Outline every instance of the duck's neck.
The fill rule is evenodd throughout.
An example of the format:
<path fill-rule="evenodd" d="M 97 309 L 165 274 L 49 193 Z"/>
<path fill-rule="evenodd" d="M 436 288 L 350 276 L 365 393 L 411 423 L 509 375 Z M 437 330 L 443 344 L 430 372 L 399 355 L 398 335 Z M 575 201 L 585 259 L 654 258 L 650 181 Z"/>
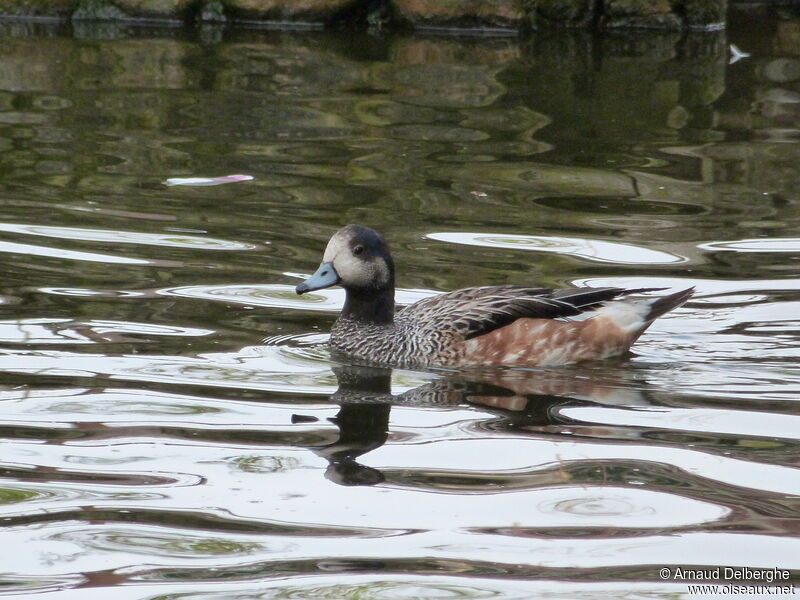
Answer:
<path fill-rule="evenodd" d="M 341 318 L 351 320 L 359 323 L 377 325 L 389 325 L 393 323 L 394 309 L 394 287 L 377 291 L 371 290 L 367 293 L 357 290 L 347 289 L 345 302 L 341 314 Z"/>

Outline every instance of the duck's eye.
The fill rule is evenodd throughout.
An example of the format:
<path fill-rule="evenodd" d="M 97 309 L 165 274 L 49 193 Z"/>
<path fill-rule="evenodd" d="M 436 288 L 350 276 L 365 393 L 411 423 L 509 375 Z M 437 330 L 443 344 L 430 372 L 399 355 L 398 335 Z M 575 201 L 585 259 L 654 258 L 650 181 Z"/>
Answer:
<path fill-rule="evenodd" d="M 356 245 L 352 250 L 353 254 L 357 256 L 362 254 L 364 251 L 364 246 L 360 245 Z"/>

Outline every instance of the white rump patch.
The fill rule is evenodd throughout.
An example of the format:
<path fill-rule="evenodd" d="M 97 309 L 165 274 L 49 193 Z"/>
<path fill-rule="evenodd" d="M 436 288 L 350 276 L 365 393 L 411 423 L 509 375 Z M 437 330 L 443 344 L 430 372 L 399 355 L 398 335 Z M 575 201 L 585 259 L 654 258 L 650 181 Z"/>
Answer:
<path fill-rule="evenodd" d="M 595 312 L 598 316 L 602 315 L 608 318 L 616 325 L 625 331 L 636 331 L 642 329 L 647 323 L 646 318 L 650 311 L 650 306 L 651 300 L 641 300 L 637 301 L 619 301 L 609 302 Z"/>

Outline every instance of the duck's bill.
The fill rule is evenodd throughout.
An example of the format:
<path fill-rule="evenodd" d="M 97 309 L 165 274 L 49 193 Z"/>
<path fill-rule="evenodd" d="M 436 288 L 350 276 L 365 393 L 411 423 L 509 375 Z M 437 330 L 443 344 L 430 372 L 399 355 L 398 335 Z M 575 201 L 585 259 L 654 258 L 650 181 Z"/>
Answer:
<path fill-rule="evenodd" d="M 332 262 L 324 262 L 311 277 L 304 282 L 295 287 L 296 294 L 301 294 L 312 291 L 327 288 L 335 285 L 340 282 L 340 278 L 333 266 Z"/>

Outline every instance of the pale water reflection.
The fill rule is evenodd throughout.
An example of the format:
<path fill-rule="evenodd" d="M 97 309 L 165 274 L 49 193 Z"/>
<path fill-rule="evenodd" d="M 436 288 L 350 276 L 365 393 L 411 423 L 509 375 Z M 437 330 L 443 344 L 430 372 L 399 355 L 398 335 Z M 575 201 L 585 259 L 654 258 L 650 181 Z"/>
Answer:
<path fill-rule="evenodd" d="M 687 582 L 661 578 L 660 568 L 740 567 L 789 569 L 792 583 L 800 572 L 798 433 L 800 319 L 798 174 L 799 20 L 787 9 L 779 17 L 725 32 L 627 33 L 538 32 L 529 38 L 397 36 L 207 28 L 197 33 L 122 26 L 0 24 L 4 68 L 0 73 L 0 252 L 4 276 L 0 299 L 0 522 L 5 550 L 0 561 L 0 596 L 61 600 L 331 598 L 689 598 Z M 329 235 L 347 221 L 371 225 L 387 236 L 396 259 L 400 306 L 453 288 L 486 284 L 698 288 L 692 301 L 654 324 L 625 358 L 557 369 L 393 371 L 362 368 L 328 352 L 326 337 L 344 296 L 337 288 L 297 297 L 293 287 L 316 268 Z M 255 179 L 235 185 L 167 188 L 165 179 L 245 172 Z M 750 54 L 729 65 L 731 42 Z"/>
<path fill-rule="evenodd" d="M 0 232 L 4 232 L 61 239 L 67 239 L 91 242 L 122 243 L 183 248 L 200 248 L 210 250 L 247 250 L 257 248 L 252 244 L 245 244 L 211 238 L 174 233 L 160 234 L 150 234 L 138 232 L 129 232 L 114 230 L 87 229 L 71 227 L 59 227 L 0 223 Z"/>
<path fill-rule="evenodd" d="M 652 264 L 658 265 L 685 262 L 686 258 L 662 251 L 600 240 L 563 237 L 533 236 L 481 233 L 443 232 L 427 234 L 427 238 L 448 242 L 480 246 L 513 249 L 520 249 L 574 256 L 594 261 L 611 263 L 619 265 L 637 264 L 641 265 Z"/>

